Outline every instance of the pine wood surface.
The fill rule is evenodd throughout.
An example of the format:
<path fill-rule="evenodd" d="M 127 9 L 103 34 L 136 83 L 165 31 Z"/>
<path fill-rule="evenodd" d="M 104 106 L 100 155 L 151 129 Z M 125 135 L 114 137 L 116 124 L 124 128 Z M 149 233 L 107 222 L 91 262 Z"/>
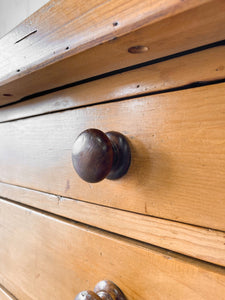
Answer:
<path fill-rule="evenodd" d="M 99 280 L 107 279 L 111 280 L 121 288 L 129 300 L 170 299 L 208 299 L 225 299 L 225 272 L 222 268 L 184 257 L 152 247 L 86 227 L 78 224 L 44 214 L 1 200 L 0 205 L 0 234 L 1 238 L 0 257 L 0 283 L 4 282 L 5 286 L 19 299 L 73 299 L 78 292 L 88 289 L 92 289 Z"/>
<path fill-rule="evenodd" d="M 114 103 L 105 104 L 57 113 L 1 124 L 0 129 L 1 146 L 0 151 L 0 181 L 86 201 L 149 215 L 221 230 L 225 229 L 224 209 L 225 147 L 224 89 L 225 83 L 213 85 Z M 73 169 L 71 158 L 71 149 L 78 134 L 88 128 L 97 128 L 105 132 L 113 130 L 118 131 L 126 135 L 130 142 L 132 151 L 132 163 L 127 175 L 121 179 L 115 181 L 107 180 L 94 184 L 89 184 L 81 180 Z"/>
<path fill-rule="evenodd" d="M 222 232 L 171 221 L 110 208 L 85 202 L 36 191 L 6 184 L 0 182 L 0 196 L 30 206 L 61 216 L 118 234 L 170 250 L 219 265 L 225 266 L 225 233 Z"/>
<path fill-rule="evenodd" d="M 3 105 L 39 91 L 56 87 L 86 78 L 164 56 L 225 39 L 225 28 L 224 21 L 225 2 L 220 0 L 212 1 L 196 1 L 192 0 L 184 1 L 173 0 L 169 1 L 143 1 L 133 0 L 128 2 L 123 0 L 113 1 L 93 0 L 82 6 L 81 11 L 76 10 L 79 5 L 77 1 L 66 0 L 48 4 L 38 13 L 26 21 L 2 40 L 0 46 L 2 57 L 0 76 L 2 85 L 0 89 L 1 103 Z M 147 46 L 149 51 L 139 54 L 128 53 L 128 48 L 139 45 Z M 19 39 L 36 30 L 38 31 L 15 44 Z M 60 13 L 67 10 L 65 17 Z M 81 19 L 76 15 L 82 14 Z M 74 21 L 70 21 L 71 14 Z M 84 14 L 88 7 L 88 12 Z"/>
<path fill-rule="evenodd" d="M 179 87 L 197 82 L 205 82 L 219 80 L 225 78 L 225 70 L 224 66 L 225 62 L 225 46 L 219 46 L 213 48 L 183 56 L 133 70 L 90 82 L 52 93 L 36 98 L 1 108 L 0 113 L 0 122 L 3 122 L 12 120 L 66 109 L 76 107 L 112 100 L 140 95 L 144 93 L 148 93 L 162 91 L 167 89 Z"/>

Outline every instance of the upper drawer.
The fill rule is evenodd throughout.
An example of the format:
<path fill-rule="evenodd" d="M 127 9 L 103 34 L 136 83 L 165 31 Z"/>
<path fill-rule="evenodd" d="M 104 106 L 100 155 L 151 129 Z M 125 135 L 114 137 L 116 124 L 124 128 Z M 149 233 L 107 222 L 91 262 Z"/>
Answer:
<path fill-rule="evenodd" d="M 225 35 L 224 17 L 225 7 L 224 1 L 216 0 L 188 0 L 184 1 L 174 0 L 169 1 L 161 0 L 144 1 L 134 0 L 130 1 L 122 0 L 115 1 L 91 0 L 84 2 L 64 0 L 52 0 L 39 11 L 26 20 L 0 40 L 1 63 L 0 74 L 0 106 L 10 102 L 18 101 L 22 98 L 35 93 L 47 90 L 109 72 L 137 64 L 156 59 L 197 47 L 223 40 Z"/>
<path fill-rule="evenodd" d="M 1 181 L 100 204 L 137 212 L 223 230 L 225 229 L 224 211 L 225 199 L 224 187 L 225 169 L 225 103 L 224 92 L 225 84 L 218 84 L 209 86 L 134 99 L 82 108 L 0 124 L 0 137 L 1 141 L 0 152 L 0 177 Z M 132 160 L 130 169 L 127 175 L 121 179 L 116 181 L 106 180 L 96 184 L 90 184 L 81 180 L 75 172 L 72 165 L 71 154 L 73 144 L 76 137 L 86 128 L 97 128 L 105 132 L 113 130 L 118 131 L 126 135 L 130 141 L 132 152 Z"/>

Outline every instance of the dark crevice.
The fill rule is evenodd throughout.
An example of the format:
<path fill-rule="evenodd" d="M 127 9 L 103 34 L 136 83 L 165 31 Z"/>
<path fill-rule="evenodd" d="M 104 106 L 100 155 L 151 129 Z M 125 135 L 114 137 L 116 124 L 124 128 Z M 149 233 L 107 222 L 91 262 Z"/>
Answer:
<path fill-rule="evenodd" d="M 33 34 L 37 32 L 37 30 L 35 30 L 31 32 L 26 35 L 15 42 L 15 44 L 19 43 L 20 42 L 28 37 Z"/>
<path fill-rule="evenodd" d="M 214 48 L 220 46 L 225 46 L 225 40 L 224 40 L 206 45 L 191 49 L 187 50 L 174 54 L 152 60 L 134 65 L 120 69 L 119 69 L 98 75 L 85 79 L 71 83 L 58 87 L 46 90 L 29 95 L 24 97 L 17 101 L 0 106 L 0 108 L 13 105 L 20 102 L 25 101 L 45 95 L 62 90 L 70 88 L 76 86 L 84 84 L 90 82 L 98 80 L 115 75 L 130 71 L 155 64 L 166 61 L 183 56 L 198 52 L 212 48 Z"/>
<path fill-rule="evenodd" d="M 97 102 L 85 105 L 81 105 L 79 106 L 56 110 L 28 116 L 16 118 L 13 119 L 0 122 L 0 124 L 2 123 L 6 123 L 13 122 L 17 120 L 22 120 L 40 116 L 48 115 L 61 112 L 79 109 L 87 107 L 102 105 L 119 102 L 127 100 L 131 100 L 141 98 L 143 97 L 156 95 L 174 92 L 196 88 L 201 87 L 218 84 L 223 83 L 225 83 L 225 78 L 222 79 L 210 81 L 201 81 L 195 82 L 177 87 L 162 90 L 154 91 L 155 92 L 141 93 L 141 94 L 124 97 L 110 100 Z"/>

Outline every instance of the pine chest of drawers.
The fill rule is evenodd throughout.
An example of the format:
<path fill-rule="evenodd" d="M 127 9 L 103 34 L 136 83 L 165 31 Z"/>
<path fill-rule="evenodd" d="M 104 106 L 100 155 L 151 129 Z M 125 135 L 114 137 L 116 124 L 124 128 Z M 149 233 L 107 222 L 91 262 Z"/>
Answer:
<path fill-rule="evenodd" d="M 73 299 L 79 294 L 78 299 L 126 299 L 130 300 L 173 299 L 225 299 L 225 63 L 225 5 L 224 1 L 123 1 L 52 1 L 1 39 L 0 106 L 0 299 Z M 112 292 L 90 292 L 89 297 L 79 292 L 92 289 L 102 280 L 113 282 L 120 288 L 124 296 L 113 296 Z M 117 142 L 106 132 L 119 132 L 128 143 L 130 151 L 120 154 Z M 127 166 L 117 179 L 111 179 L 122 163 Z M 75 145 L 76 138 L 87 129 L 93 129 L 86 132 Z M 79 146 L 83 150 L 77 155 Z"/>

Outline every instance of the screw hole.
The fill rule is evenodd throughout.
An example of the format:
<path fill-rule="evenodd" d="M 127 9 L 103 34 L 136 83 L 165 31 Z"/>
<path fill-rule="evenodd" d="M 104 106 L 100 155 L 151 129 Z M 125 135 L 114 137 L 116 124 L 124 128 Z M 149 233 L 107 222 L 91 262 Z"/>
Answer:
<path fill-rule="evenodd" d="M 69 46 L 68 45 L 65 49 L 65 50 L 69 50 Z"/>
<path fill-rule="evenodd" d="M 113 26 L 115 27 L 119 25 L 120 24 L 116 21 L 117 22 L 113 22 Z"/>
<path fill-rule="evenodd" d="M 139 86 L 141 85 L 137 85 L 137 88 L 141 87 Z"/>
<path fill-rule="evenodd" d="M 20 69 L 17 69 L 17 72 L 20 72 Z"/>
<path fill-rule="evenodd" d="M 148 51 L 150 49 L 146 46 L 142 46 L 138 45 L 140 46 L 134 46 L 129 48 L 128 51 L 129 53 L 134 54 L 144 53 Z"/>

